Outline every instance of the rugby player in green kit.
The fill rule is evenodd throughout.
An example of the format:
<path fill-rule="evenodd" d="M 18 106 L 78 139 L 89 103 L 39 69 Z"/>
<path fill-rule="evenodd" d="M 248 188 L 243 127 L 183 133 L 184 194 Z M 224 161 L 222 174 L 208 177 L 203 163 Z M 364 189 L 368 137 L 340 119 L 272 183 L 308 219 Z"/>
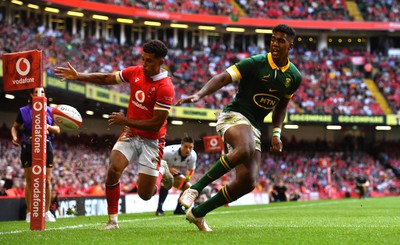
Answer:
<path fill-rule="evenodd" d="M 181 105 L 185 103 L 195 103 L 204 97 L 211 94 L 232 82 L 238 82 L 238 90 L 234 99 L 218 116 L 216 128 L 217 132 L 228 146 L 228 154 L 222 156 L 200 180 L 184 192 L 179 201 L 188 209 L 186 218 L 190 223 L 194 223 L 201 231 L 213 231 L 206 223 L 204 217 L 208 213 L 216 208 L 234 201 L 253 190 L 256 186 L 259 166 L 261 162 L 261 129 L 265 117 L 272 111 L 272 127 L 271 152 L 282 152 L 282 142 L 280 138 L 281 130 L 286 113 L 287 105 L 300 84 L 302 77 L 295 65 L 289 61 L 289 50 L 293 48 L 293 43 L 295 36 L 295 30 L 287 25 L 280 24 L 273 28 L 269 53 L 257 55 L 244 59 L 228 68 L 223 72 L 210 79 L 201 90 L 192 95 L 178 101 L 176 105 Z M 220 189 L 218 193 L 205 202 L 194 208 L 192 206 L 202 189 L 228 172 L 236 169 L 236 178 Z"/>

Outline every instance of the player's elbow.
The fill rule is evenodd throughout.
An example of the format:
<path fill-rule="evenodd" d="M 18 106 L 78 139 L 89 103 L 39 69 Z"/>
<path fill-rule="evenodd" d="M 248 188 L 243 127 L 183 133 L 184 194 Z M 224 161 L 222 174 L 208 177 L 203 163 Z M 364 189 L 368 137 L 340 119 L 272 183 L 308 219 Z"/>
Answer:
<path fill-rule="evenodd" d="M 147 130 L 151 132 L 156 132 L 160 131 L 160 130 L 162 126 L 155 125 L 151 127 Z"/>
<path fill-rule="evenodd" d="M 157 122 L 150 126 L 148 130 L 152 132 L 156 132 L 160 131 L 162 127 L 164 124 L 164 122 L 160 123 L 161 122 Z"/>

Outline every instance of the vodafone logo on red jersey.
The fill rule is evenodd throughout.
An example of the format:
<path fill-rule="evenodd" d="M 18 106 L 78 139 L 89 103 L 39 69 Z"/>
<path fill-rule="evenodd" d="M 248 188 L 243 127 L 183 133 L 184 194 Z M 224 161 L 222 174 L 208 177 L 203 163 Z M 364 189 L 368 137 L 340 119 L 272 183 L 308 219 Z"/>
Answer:
<path fill-rule="evenodd" d="M 135 92 L 135 97 L 136 101 L 134 100 L 132 100 L 132 103 L 137 107 L 143 110 L 144 110 L 148 111 L 149 109 L 145 106 L 140 103 L 143 103 L 145 101 L 145 97 L 146 97 L 144 92 L 141 90 L 139 90 Z"/>
<path fill-rule="evenodd" d="M 25 58 L 19 58 L 16 63 L 16 70 L 18 74 L 22 76 L 26 76 L 30 72 L 31 66 L 30 62 Z M 22 61 L 25 65 L 25 67 L 20 66 Z"/>
<path fill-rule="evenodd" d="M 136 90 L 135 97 L 138 102 L 143 103 L 145 99 L 145 94 L 142 90 L 138 90 L 137 92 Z"/>

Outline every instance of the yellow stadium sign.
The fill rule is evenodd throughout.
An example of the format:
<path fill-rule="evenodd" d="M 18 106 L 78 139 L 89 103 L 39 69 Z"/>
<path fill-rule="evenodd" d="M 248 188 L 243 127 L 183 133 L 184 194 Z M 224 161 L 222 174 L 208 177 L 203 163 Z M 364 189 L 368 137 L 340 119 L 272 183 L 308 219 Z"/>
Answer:
<path fill-rule="evenodd" d="M 85 85 L 83 84 L 76 83 L 72 82 L 68 82 L 67 87 L 68 85 L 68 90 L 72 92 L 78 93 L 84 95 L 85 95 L 86 91 Z"/>

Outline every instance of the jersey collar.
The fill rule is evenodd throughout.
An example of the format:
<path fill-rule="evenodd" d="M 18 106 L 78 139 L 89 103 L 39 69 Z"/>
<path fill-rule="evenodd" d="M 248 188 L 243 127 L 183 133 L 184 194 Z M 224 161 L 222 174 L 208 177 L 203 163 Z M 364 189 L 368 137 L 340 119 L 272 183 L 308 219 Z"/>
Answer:
<path fill-rule="evenodd" d="M 289 69 L 290 65 L 290 61 L 288 58 L 288 62 L 287 65 L 286 65 L 282 67 L 278 67 L 274 62 L 272 58 L 272 54 L 270 53 L 267 54 L 268 61 L 272 69 L 275 69 L 280 68 L 281 71 L 284 72 L 288 69 Z"/>
<path fill-rule="evenodd" d="M 166 69 L 161 69 L 161 72 L 158 74 L 151 76 L 151 77 L 153 81 L 157 81 L 167 77 L 168 75 L 168 71 L 164 70 Z"/>

